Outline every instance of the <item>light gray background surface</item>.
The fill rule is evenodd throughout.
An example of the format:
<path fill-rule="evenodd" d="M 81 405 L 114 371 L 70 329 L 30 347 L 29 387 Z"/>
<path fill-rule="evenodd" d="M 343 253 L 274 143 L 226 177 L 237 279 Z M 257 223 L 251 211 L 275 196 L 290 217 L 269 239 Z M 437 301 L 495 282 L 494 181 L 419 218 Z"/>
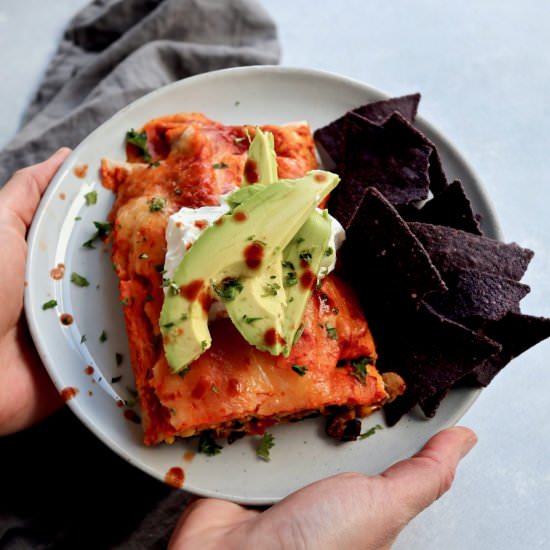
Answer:
<path fill-rule="evenodd" d="M 363 1 L 261 0 L 279 25 L 284 65 L 316 68 L 335 72 L 363 81 L 391 95 L 420 91 L 423 97 L 419 111 L 454 143 L 478 175 L 493 205 L 506 240 L 531 248 L 537 252 L 524 281 L 532 286 L 532 292 L 523 302 L 523 312 L 550 317 L 550 215 L 550 2 L 498 0 L 447 2 L 432 0 Z M 404 531 L 395 546 L 396 550 L 550 549 L 550 341 L 525 353 L 500 374 L 460 423 L 474 428 L 481 441 L 463 462 L 451 491 L 415 520 Z M 67 21 L 87 0 L 22 1 L 0 0 L 0 147 L 15 133 L 23 110 L 32 97 Z"/>

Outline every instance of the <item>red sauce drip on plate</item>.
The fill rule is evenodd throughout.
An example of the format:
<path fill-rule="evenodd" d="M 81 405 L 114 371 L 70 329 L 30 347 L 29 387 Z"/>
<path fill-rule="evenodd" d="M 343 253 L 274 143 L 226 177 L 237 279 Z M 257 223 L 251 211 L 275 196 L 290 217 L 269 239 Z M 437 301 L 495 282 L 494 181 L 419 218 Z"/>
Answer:
<path fill-rule="evenodd" d="M 82 164 L 74 167 L 73 172 L 76 177 L 81 178 L 81 179 L 86 177 L 88 169 L 88 165 L 86 164 Z"/>
<path fill-rule="evenodd" d="M 245 178 L 251 184 L 259 182 L 259 173 L 257 163 L 254 159 L 248 159 L 245 164 L 244 168 L 244 172 Z"/>
<path fill-rule="evenodd" d="M 264 254 L 264 249 L 263 245 L 257 242 L 253 242 L 244 249 L 243 253 L 245 260 L 247 266 L 252 269 L 257 269 L 261 264 Z"/>
<path fill-rule="evenodd" d="M 195 227 L 196 227 L 201 230 L 205 228 L 208 224 L 206 220 L 198 220 L 194 222 Z"/>
<path fill-rule="evenodd" d="M 195 456 L 196 453 L 192 451 L 186 451 L 183 455 L 183 459 L 189 462 L 191 462 Z"/>
<path fill-rule="evenodd" d="M 184 482 L 185 476 L 183 469 L 180 467 L 172 467 L 166 472 L 164 479 L 165 483 L 173 487 L 178 489 L 182 487 Z"/>
<path fill-rule="evenodd" d="M 180 286 L 180 292 L 188 301 L 192 301 L 196 300 L 200 291 L 204 284 L 204 281 L 201 279 L 197 279 L 192 281 L 186 285 Z"/>
<path fill-rule="evenodd" d="M 65 267 L 63 263 L 58 263 L 57 266 L 50 271 L 50 276 L 55 280 L 59 280 L 64 277 Z"/>
<path fill-rule="evenodd" d="M 88 365 L 84 370 L 85 374 L 90 375 L 92 375 L 94 372 L 94 367 L 90 365 Z"/>
<path fill-rule="evenodd" d="M 62 399 L 66 402 L 70 400 L 76 396 L 79 392 L 78 388 L 72 387 L 66 387 L 61 390 L 60 394 Z"/>
<path fill-rule="evenodd" d="M 72 324 L 74 320 L 72 315 L 71 315 L 67 313 L 63 313 L 60 317 L 60 319 L 61 323 L 65 326 L 68 326 Z"/>

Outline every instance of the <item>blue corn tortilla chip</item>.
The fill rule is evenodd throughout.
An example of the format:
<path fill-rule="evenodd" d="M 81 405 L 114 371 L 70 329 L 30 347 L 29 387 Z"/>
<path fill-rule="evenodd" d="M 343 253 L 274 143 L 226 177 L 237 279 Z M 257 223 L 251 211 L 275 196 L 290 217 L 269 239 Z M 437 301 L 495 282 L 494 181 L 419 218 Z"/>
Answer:
<path fill-rule="evenodd" d="M 550 337 L 550 318 L 532 316 L 519 313 L 512 312 L 497 321 L 487 323 L 482 332 L 490 338 L 500 343 L 502 347 L 500 352 L 492 356 L 474 368 L 472 372 L 468 377 L 468 382 L 486 387 L 500 371 L 513 359 L 546 338 Z"/>
<path fill-rule="evenodd" d="M 416 404 L 423 403 L 430 404 L 430 400 L 446 391 L 472 372 L 473 368 L 501 350 L 501 345 L 492 340 L 438 314 L 428 304 L 421 304 L 414 316 L 400 321 L 398 331 L 392 331 L 392 342 L 378 349 L 379 357 L 377 366 L 382 372 L 391 371 L 399 373 L 406 381 L 407 389 L 403 399 L 399 398 L 385 408 L 387 422 L 393 425 Z"/>
<path fill-rule="evenodd" d="M 375 124 L 382 124 L 389 116 L 395 112 L 399 113 L 407 120 L 412 123 L 415 119 L 420 98 L 420 93 L 408 95 L 370 103 L 361 106 L 351 111 L 361 116 Z M 329 156 L 335 166 L 343 164 L 345 147 L 345 114 L 331 123 L 319 129 L 314 132 L 314 137 L 317 142 Z"/>
<path fill-rule="evenodd" d="M 473 320 L 475 325 L 478 321 L 498 320 L 510 312 L 520 312 L 519 303 L 530 291 L 529 287 L 514 280 L 496 274 L 473 270 L 457 269 L 444 275 L 444 280 L 448 290 L 444 292 L 433 293 L 424 298 L 437 312 L 452 320 L 462 323 L 473 328 L 468 321 Z"/>
<path fill-rule="evenodd" d="M 360 295 L 364 294 L 367 309 L 372 302 L 373 288 L 384 303 L 388 301 L 415 306 L 427 293 L 447 290 L 443 280 L 423 247 L 396 210 L 382 194 L 374 188 L 368 188 L 364 193 L 359 206 L 356 210 L 347 230 L 346 238 L 339 254 L 344 271 L 351 279 Z"/>
<path fill-rule="evenodd" d="M 455 180 L 420 208 L 411 208 L 404 214 L 405 220 L 450 227 L 478 235 L 482 235 L 478 218 L 474 212 L 470 201 L 466 195 L 463 185 L 459 180 Z"/>
<path fill-rule="evenodd" d="M 408 224 L 411 230 L 423 245 L 427 251 L 433 263 L 442 274 L 459 269 L 482 271 L 499 275 L 517 281 L 522 278 L 533 256 L 533 252 L 514 243 L 506 244 L 493 239 L 444 226 L 413 222 Z"/>
<path fill-rule="evenodd" d="M 394 205 L 402 205 L 426 199 L 429 191 L 429 158 L 432 150 L 429 145 L 421 141 L 413 128 L 398 114 L 393 114 L 380 126 L 358 115 L 351 113 L 346 116 L 346 143 L 342 181 L 332 194 L 329 203 L 329 209 L 346 229 L 350 221 L 350 205 L 357 204 L 365 187 L 375 187 Z"/>

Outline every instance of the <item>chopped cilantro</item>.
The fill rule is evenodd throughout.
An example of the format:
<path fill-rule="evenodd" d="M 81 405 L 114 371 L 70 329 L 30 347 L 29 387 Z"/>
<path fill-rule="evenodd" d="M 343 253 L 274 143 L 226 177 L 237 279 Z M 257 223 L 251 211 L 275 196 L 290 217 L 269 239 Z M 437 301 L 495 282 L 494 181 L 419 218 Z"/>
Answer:
<path fill-rule="evenodd" d="M 329 323 L 326 323 L 325 328 L 327 334 L 329 338 L 334 339 L 338 339 L 337 329 Z"/>
<path fill-rule="evenodd" d="M 270 461 L 270 451 L 274 446 L 274 436 L 266 431 L 260 440 L 259 445 L 256 451 L 256 455 L 260 458 L 266 461 Z"/>
<path fill-rule="evenodd" d="M 306 373 L 309 367 L 301 365 L 293 364 L 291 367 L 293 371 L 297 373 L 300 376 L 304 376 Z"/>
<path fill-rule="evenodd" d="M 332 247 L 327 247 L 327 249 L 325 251 L 325 256 L 330 256 L 334 254 L 334 251 Z"/>
<path fill-rule="evenodd" d="M 89 281 L 83 276 L 75 272 L 73 272 L 70 279 L 73 284 L 80 287 L 85 287 L 89 286 Z"/>
<path fill-rule="evenodd" d="M 53 299 L 46 302 L 42 305 L 42 310 L 46 310 L 54 308 L 56 305 L 57 307 L 57 301 L 54 299 Z"/>
<path fill-rule="evenodd" d="M 225 169 L 229 167 L 226 163 L 222 162 L 218 163 L 216 163 L 211 166 L 215 169 Z"/>
<path fill-rule="evenodd" d="M 156 167 L 160 166 L 160 162 L 158 161 L 153 162 L 149 163 L 149 167 L 151 168 L 152 167 Z"/>
<path fill-rule="evenodd" d="M 294 271 L 290 271 L 285 274 L 284 287 L 288 287 L 296 285 L 298 281 L 296 272 Z"/>
<path fill-rule="evenodd" d="M 100 335 L 99 337 L 99 341 L 102 343 L 104 343 L 108 338 L 107 334 L 105 330 L 103 330 Z"/>
<path fill-rule="evenodd" d="M 219 454 L 224 447 L 218 444 L 217 444 L 213 436 L 212 432 L 207 430 L 200 433 L 198 447 L 198 452 L 204 454 L 208 456 L 213 456 Z"/>
<path fill-rule="evenodd" d="M 248 324 L 251 324 L 259 320 L 264 319 L 261 317 L 250 317 L 245 314 L 242 318 L 243 321 Z"/>
<path fill-rule="evenodd" d="M 163 281 L 162 286 L 166 288 L 167 288 L 167 292 L 169 296 L 176 296 L 178 295 L 180 291 L 179 287 L 175 282 L 170 279 L 163 279 Z"/>
<path fill-rule="evenodd" d="M 111 379 L 111 383 L 116 383 L 120 381 L 122 377 L 120 374 L 119 376 L 113 377 Z"/>
<path fill-rule="evenodd" d="M 287 268 L 293 271 L 295 270 L 294 264 L 292 262 L 288 261 L 283 261 L 282 263 L 282 267 L 285 268 Z"/>
<path fill-rule="evenodd" d="M 87 206 L 89 206 L 93 205 L 97 203 L 97 192 L 95 191 L 90 191 L 84 195 L 85 201 Z"/>
<path fill-rule="evenodd" d="M 262 297 L 272 296 L 276 296 L 280 287 L 281 286 L 277 283 L 266 283 L 264 286 L 264 293 Z"/>
<path fill-rule="evenodd" d="M 139 149 L 139 152 L 144 161 L 148 162 L 151 161 L 151 156 L 148 151 L 147 146 L 147 135 L 145 131 L 138 133 L 133 129 L 132 129 L 126 133 L 126 142 L 131 144 L 135 146 Z"/>
<path fill-rule="evenodd" d="M 365 439 L 372 436 L 377 431 L 383 429 L 383 427 L 379 424 L 377 424 L 365 432 L 359 435 L 359 439 Z"/>
<path fill-rule="evenodd" d="M 80 343 L 83 344 L 87 341 L 87 338 L 85 334 L 84 333 L 81 337 Z"/>
<path fill-rule="evenodd" d="M 302 251 L 301 251 L 299 255 L 299 258 L 303 261 L 309 264 L 312 260 L 312 254 L 310 249 L 306 249 Z"/>
<path fill-rule="evenodd" d="M 118 352 L 116 354 L 115 352 L 115 357 L 116 365 L 119 366 L 122 364 L 123 360 L 123 354 L 122 354 Z"/>
<path fill-rule="evenodd" d="M 212 284 L 213 289 L 216 294 L 224 301 L 228 302 L 234 300 L 237 294 L 243 290 L 243 285 L 239 279 L 231 278 L 227 278 L 222 281 L 220 285 Z"/>
<path fill-rule="evenodd" d="M 91 249 L 95 248 L 93 244 L 97 239 L 103 239 L 108 235 L 112 228 L 110 223 L 106 222 L 93 221 L 95 228 L 96 226 L 96 231 L 89 240 L 83 243 L 82 247 Z"/>
<path fill-rule="evenodd" d="M 208 341 L 206 340 L 202 340 L 201 343 L 201 348 L 203 351 L 207 349 L 208 345 Z"/>
<path fill-rule="evenodd" d="M 158 212 L 163 210 L 166 204 L 166 199 L 162 198 L 154 197 L 146 202 L 149 204 L 149 208 L 150 212 Z"/>
<path fill-rule="evenodd" d="M 366 384 L 366 377 L 368 373 L 368 365 L 373 363 L 372 358 L 368 356 L 364 356 L 356 359 L 351 360 L 350 362 L 352 369 L 352 375 L 356 377 L 362 384 Z"/>

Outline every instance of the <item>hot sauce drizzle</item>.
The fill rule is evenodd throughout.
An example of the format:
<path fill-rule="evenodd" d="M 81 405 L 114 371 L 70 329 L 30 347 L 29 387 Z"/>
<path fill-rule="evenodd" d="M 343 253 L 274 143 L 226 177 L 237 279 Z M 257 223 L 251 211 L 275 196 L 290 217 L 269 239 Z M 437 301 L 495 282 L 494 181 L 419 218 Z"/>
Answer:
<path fill-rule="evenodd" d="M 244 249 L 243 253 L 245 260 L 247 266 L 252 269 L 257 269 L 261 264 L 264 254 L 264 249 L 263 245 L 257 242 L 253 242 Z"/>
<path fill-rule="evenodd" d="M 244 174 L 247 181 L 252 184 L 259 182 L 259 173 L 256 161 L 252 159 L 248 159 L 245 164 L 244 169 Z"/>

